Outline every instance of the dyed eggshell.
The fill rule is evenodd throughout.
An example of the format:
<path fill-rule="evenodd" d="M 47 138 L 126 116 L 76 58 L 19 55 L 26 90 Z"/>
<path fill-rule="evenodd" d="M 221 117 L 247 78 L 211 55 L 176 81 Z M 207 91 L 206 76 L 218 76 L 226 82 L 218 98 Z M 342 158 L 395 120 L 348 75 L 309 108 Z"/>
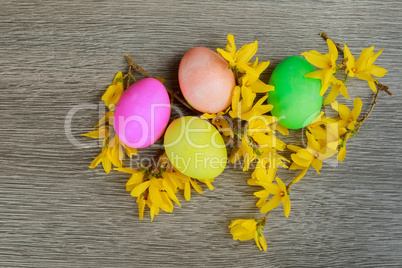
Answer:
<path fill-rule="evenodd" d="M 225 168 L 227 161 L 227 153 L 225 144 L 221 135 L 211 123 L 198 117 L 190 116 L 185 116 L 175 120 L 170 124 L 165 133 L 164 140 L 165 151 L 170 161 L 177 170 L 190 177 L 198 179 L 211 179 L 216 177 L 222 173 Z"/>
<path fill-rule="evenodd" d="M 151 78 L 145 78 L 134 83 L 123 93 L 116 105 L 114 113 L 114 128 L 119 139 L 126 145 L 133 148 L 144 148 L 156 142 L 162 135 L 168 123 L 170 115 L 170 102 L 168 94 L 163 84 L 158 80 Z"/>
<path fill-rule="evenodd" d="M 196 47 L 189 50 L 183 57 L 180 63 L 179 70 L 179 83 L 183 95 L 190 105 L 199 111 L 209 113 L 216 113 L 222 111 L 230 105 L 232 97 L 232 93 L 235 86 L 235 79 L 233 73 L 228 64 L 223 58 L 213 51 L 204 47 Z"/>
<path fill-rule="evenodd" d="M 272 74 L 269 83 L 275 87 L 274 91 L 269 92 L 268 103 L 274 105 L 271 114 L 278 118 L 279 124 L 290 129 L 300 129 L 310 124 L 318 115 L 321 109 L 323 98 L 320 94 L 321 84 L 319 79 L 308 78 L 304 77 L 307 73 L 315 71 L 314 67 L 305 59 L 297 56 L 291 56 L 282 61 L 275 69 Z"/>

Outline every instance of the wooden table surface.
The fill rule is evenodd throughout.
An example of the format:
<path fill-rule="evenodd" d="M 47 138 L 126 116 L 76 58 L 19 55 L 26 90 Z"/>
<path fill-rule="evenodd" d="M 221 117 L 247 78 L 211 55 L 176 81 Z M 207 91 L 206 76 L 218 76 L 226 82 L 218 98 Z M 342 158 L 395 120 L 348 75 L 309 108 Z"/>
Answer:
<path fill-rule="evenodd" d="M 0 267 L 209 267 L 400 267 L 402 263 L 402 242 L 401 119 L 402 5 L 398 1 L 161 1 L 17 1 L 2 0 L 0 7 L 0 113 Z M 234 242 L 227 227 L 232 219 L 256 217 L 260 215 L 252 195 L 256 189 L 245 184 L 250 174 L 232 166 L 216 179 L 214 192 L 204 188 L 204 195 L 194 194 L 188 203 L 181 194 L 182 208 L 175 208 L 174 214 L 162 213 L 151 222 L 147 212 L 143 221 L 139 221 L 136 202 L 125 190 L 126 174 L 112 172 L 107 176 L 100 167 L 92 171 L 87 167 L 101 149 L 79 133 L 88 132 L 98 119 L 98 106 L 101 96 L 117 71 L 127 71 L 124 55 L 130 53 L 137 62 L 154 75 L 166 78 L 166 85 L 178 90 L 177 71 L 182 54 L 194 46 L 225 47 L 227 33 L 234 33 L 238 45 L 259 40 L 258 56 L 263 60 L 271 60 L 271 65 L 261 78 L 266 82 L 276 65 L 286 57 L 313 49 L 326 52 L 326 44 L 317 34 L 323 31 L 337 41 L 347 43 L 354 54 L 371 45 L 384 50 L 377 63 L 390 71 L 381 81 L 390 87 L 394 95 L 381 94 L 375 110 L 358 135 L 348 142 L 348 153 L 344 162 L 324 164 L 321 176 L 311 170 L 303 180 L 292 188 L 292 209 L 289 219 L 284 218 L 282 209 L 277 209 L 269 217 L 264 233 L 268 242 L 268 253 L 260 252 L 252 241 Z M 349 91 L 352 98 L 360 96 L 364 102 L 363 111 L 367 112 L 373 95 L 364 81 L 350 80 Z M 152 147 L 138 151 L 141 156 L 152 156 L 156 150 Z M 293 140 L 285 137 L 285 141 L 300 142 L 301 131 L 292 131 Z M 287 182 L 296 174 L 283 171 L 281 177 Z M 73 111 L 71 130 L 64 128 L 69 115 Z M 183 107 L 183 113 L 191 113 Z"/>

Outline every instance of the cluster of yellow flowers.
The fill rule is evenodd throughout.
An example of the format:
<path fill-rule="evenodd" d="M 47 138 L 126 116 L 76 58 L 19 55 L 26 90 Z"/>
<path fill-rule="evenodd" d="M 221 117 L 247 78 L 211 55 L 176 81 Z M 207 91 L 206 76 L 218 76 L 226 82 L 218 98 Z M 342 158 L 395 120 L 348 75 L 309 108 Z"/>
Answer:
<path fill-rule="evenodd" d="M 344 44 L 344 49 L 342 49 L 334 43 L 331 39 L 327 38 L 327 41 L 329 52 L 328 54 L 322 54 L 319 52 L 314 50 L 302 53 L 303 56 L 313 65 L 321 69 L 310 73 L 306 77 L 321 79 L 322 86 L 320 94 L 323 95 L 332 84 L 331 90 L 324 101 L 324 105 L 332 103 L 340 93 L 346 98 L 349 99 L 345 83 L 348 77 L 352 78 L 355 76 L 368 82 L 369 87 L 375 92 L 377 91 L 376 85 L 379 82 L 371 75 L 378 77 L 383 77 L 388 71 L 384 68 L 374 65 L 375 61 L 384 49 L 374 53 L 374 46 L 362 50 L 358 60 L 352 55 L 346 44 Z M 334 75 L 340 71 L 345 71 L 346 75 L 343 81 L 336 78 Z M 341 64 L 337 64 L 336 62 L 338 58 L 338 50 L 342 51 L 344 58 Z"/>
<path fill-rule="evenodd" d="M 101 152 L 93 161 L 89 167 L 94 168 L 101 163 L 106 173 L 111 172 L 112 164 L 116 167 L 122 167 L 122 160 L 125 152 L 130 159 L 132 156 L 137 154 L 137 149 L 128 147 L 120 141 L 115 132 L 113 126 L 113 120 L 114 108 L 119 99 L 124 91 L 124 85 L 122 72 L 118 72 L 113 80 L 113 84 L 108 87 L 102 98 L 108 110 L 105 114 L 94 127 L 98 129 L 82 135 L 92 138 L 99 139 L 103 139 Z"/>
<path fill-rule="evenodd" d="M 310 73 L 304 77 L 320 79 L 322 87 L 319 95 L 324 95 L 330 86 L 331 88 L 324 101 L 324 105 L 330 104 L 332 108 L 338 112 L 339 117 L 325 117 L 323 112 L 306 128 L 307 148 L 303 148 L 295 145 L 286 145 L 274 135 L 276 130 L 285 135 L 289 134 L 288 130 L 276 123 L 276 118 L 264 114 L 273 108 L 268 104 L 261 110 L 261 105 L 267 98 L 270 91 L 275 89 L 271 86 L 264 87 L 258 77 L 270 62 L 257 63 L 258 58 L 255 63 L 248 63 L 257 50 L 257 42 L 244 46 L 236 53 L 233 36 L 229 35 L 226 50 L 218 49 L 218 53 L 228 61 L 237 78 L 240 73 L 245 73 L 238 81 L 238 85 L 234 90 L 233 101 L 229 114 L 232 119 L 240 118 L 244 124 L 234 125 L 234 132 L 238 138 L 230 157 L 232 163 L 243 157 L 244 161 L 244 171 L 248 170 L 250 164 L 254 159 L 258 161 L 250 179 L 246 182 L 250 185 L 264 187 L 253 194 L 258 198 L 256 205 L 265 216 L 255 219 L 235 219 L 229 226 L 234 239 L 245 240 L 254 239 L 259 248 L 266 251 L 267 247 L 265 238 L 261 232 L 265 224 L 267 215 L 282 203 L 285 217 L 289 216 L 291 207 L 289 195 L 291 186 L 305 176 L 309 168 L 313 167 L 319 175 L 324 160 L 337 154 L 338 161 L 343 161 L 346 154 L 346 141 L 358 132 L 362 123 L 365 119 L 358 120 L 362 107 L 362 102 L 360 98 L 354 99 L 354 107 L 352 111 L 346 106 L 335 101 L 340 92 L 345 98 L 350 99 L 345 84 L 348 77 L 357 77 L 368 82 L 371 89 L 375 92 L 378 81 L 370 75 L 381 77 L 388 71 L 373 64 L 375 60 L 383 50 L 373 54 L 374 47 L 364 49 L 357 62 L 345 44 L 343 63 L 337 64 L 339 46 L 335 45 L 331 39 L 327 39 L 329 54 L 322 54 L 317 51 L 305 52 L 301 54 L 312 64 L 321 69 Z M 286 163 L 290 161 L 278 154 L 276 150 L 283 150 L 286 148 L 294 152 L 291 156 L 292 161 L 288 170 L 300 169 L 301 171 L 287 186 L 279 178 L 275 176 L 278 166 L 287 168 Z M 209 118 L 218 127 L 227 126 L 222 134 L 233 133 L 226 128 L 231 124 L 216 124 L 215 120 L 222 123 L 222 113 L 216 116 L 204 114 L 204 118 Z M 253 81 L 258 81 L 258 89 L 254 89 L 249 81 L 246 87 L 242 77 L 252 77 Z M 342 81 L 333 76 L 340 71 L 346 71 L 346 76 Z M 267 93 L 254 104 L 256 93 Z M 240 105 L 245 108 L 239 109 Z"/>
<path fill-rule="evenodd" d="M 115 133 L 113 126 L 114 109 L 124 90 L 129 86 L 130 78 L 134 78 L 130 72 L 123 76 L 122 72 L 118 72 L 113 80 L 113 84 L 108 87 L 102 98 L 108 110 L 95 126 L 96 130 L 81 135 L 102 140 L 102 152 L 94 159 L 89 167 L 94 168 L 101 163 L 105 172 L 109 173 L 114 165 L 114 170 L 131 174 L 130 178 L 126 184 L 126 190 L 131 192 L 132 196 L 137 198 L 139 214 L 139 220 L 143 219 L 145 204 L 150 208 L 151 221 L 153 221 L 155 215 L 159 215 L 159 209 L 168 212 L 172 212 L 174 207 L 172 201 L 181 207 L 181 205 L 175 194 L 177 193 L 179 189 L 184 191 L 184 196 L 187 201 L 191 199 L 191 187 L 202 195 L 202 188 L 196 183 L 198 181 L 206 184 L 210 190 L 214 190 L 211 183 L 215 179 L 203 180 L 196 180 L 185 175 L 176 170 L 169 161 L 165 154 L 159 155 L 159 160 L 156 164 L 146 167 L 142 166 L 139 170 L 123 167 L 124 151 L 130 159 L 137 154 L 137 149 L 129 147 L 121 142 Z M 164 82 L 163 78 L 158 78 L 159 81 Z"/>
<path fill-rule="evenodd" d="M 184 196 L 187 201 L 191 199 L 191 186 L 199 193 L 202 194 L 202 188 L 197 184 L 197 180 L 187 176 L 183 174 L 174 168 L 169 161 L 165 153 L 163 154 L 156 165 L 147 167 L 143 167 L 139 170 L 131 168 L 117 168 L 114 170 L 132 174 L 126 184 L 126 190 L 131 192 L 131 196 L 136 197 L 139 211 L 139 219 L 142 221 L 145 207 L 146 204 L 150 208 L 151 221 L 153 221 L 155 215 L 158 215 L 160 209 L 166 212 L 173 212 L 174 205 L 173 205 L 172 201 L 181 207 L 181 205 L 176 195 L 179 189 L 184 191 Z M 203 183 L 207 184 L 210 190 L 213 190 L 212 180 L 198 180 Z"/>
<path fill-rule="evenodd" d="M 340 93 L 349 100 L 346 84 L 348 77 L 355 77 L 367 81 L 372 91 L 377 91 L 377 87 L 384 90 L 373 76 L 383 77 L 388 70 L 373 64 L 383 50 L 374 53 L 374 47 L 364 48 L 357 61 L 344 43 L 344 49 L 324 35 L 328 45 L 329 53 L 325 54 L 313 50 L 301 54 L 312 64 L 320 69 L 304 76 L 321 80 L 322 87 L 320 92 L 322 96 L 331 87 L 324 100 L 324 106 L 329 105 L 338 113 L 338 117 L 327 117 L 323 112 L 304 130 L 307 141 L 307 148 L 285 143 L 277 137 L 277 132 L 283 135 L 289 135 L 289 130 L 277 123 L 279 119 L 268 114 L 274 106 L 266 103 L 269 92 L 275 88 L 260 80 L 260 76 L 269 65 L 269 61 L 262 62 L 256 57 L 255 61 L 251 61 L 258 49 L 258 42 L 246 44 L 237 51 L 233 35 L 229 34 L 227 38 L 227 45 L 225 50 L 218 48 L 217 52 L 227 61 L 235 76 L 236 85 L 233 91 L 231 106 L 225 111 L 214 114 L 205 113 L 200 117 L 209 121 L 219 130 L 226 143 L 232 147 L 229 159 L 232 164 L 243 159 L 243 171 L 248 171 L 254 162 L 255 167 L 246 183 L 263 188 L 253 194 L 258 198 L 256 205 L 264 216 L 251 219 L 234 219 L 229 226 L 233 239 L 243 241 L 253 239 L 260 250 L 267 251 L 267 243 L 263 233 L 269 212 L 283 204 L 285 218 L 289 216 L 291 208 L 290 187 L 304 177 L 311 166 L 319 174 L 324 160 L 337 155 L 338 161 L 343 161 L 346 155 L 346 141 L 359 132 L 362 124 L 368 117 L 378 97 L 378 91 L 369 113 L 361 119 L 362 102 L 360 98 L 355 98 L 353 110 L 335 100 Z M 114 170 L 131 174 L 126 184 L 126 188 L 137 201 L 139 213 L 139 220 L 143 219 L 145 207 L 150 209 L 151 222 L 160 211 L 173 212 L 174 204 L 181 205 L 176 195 L 179 190 L 183 191 L 185 200 L 191 199 L 191 188 L 202 194 L 202 189 L 196 181 L 206 184 L 213 191 L 212 180 L 199 180 L 188 177 L 174 168 L 164 153 L 159 150 L 155 158 L 156 163 L 136 169 L 123 167 L 124 151 L 129 158 L 137 154 L 137 150 L 129 147 L 120 142 L 113 128 L 113 115 L 115 106 L 124 91 L 130 84 L 130 79 L 136 79 L 131 75 L 131 65 L 127 74 L 117 73 L 113 81 L 102 97 L 108 110 L 95 126 L 96 130 L 82 135 L 102 140 L 102 151 L 91 163 L 90 168 L 94 168 L 101 163 L 107 174 L 115 166 Z M 301 172 L 286 185 L 276 174 L 279 167 L 291 170 L 301 170 Z M 289 160 L 279 153 L 286 149 L 293 151 Z M 341 71 L 346 72 L 343 81 L 334 76 Z M 344 55 L 342 62 L 338 64 L 338 50 Z M 163 79 L 157 78 L 163 83 Z"/>

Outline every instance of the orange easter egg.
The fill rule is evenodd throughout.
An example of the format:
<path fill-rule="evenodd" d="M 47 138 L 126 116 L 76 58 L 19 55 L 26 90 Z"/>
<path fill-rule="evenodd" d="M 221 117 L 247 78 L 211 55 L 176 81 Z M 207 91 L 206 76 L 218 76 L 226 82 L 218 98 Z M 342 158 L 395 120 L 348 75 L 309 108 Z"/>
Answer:
<path fill-rule="evenodd" d="M 220 112 L 227 108 L 230 105 L 232 97 L 232 93 L 235 86 L 235 79 L 233 73 L 228 64 L 223 58 L 213 51 L 204 47 L 196 47 L 189 50 L 183 57 L 180 63 L 179 70 L 179 83 L 183 95 L 189 104 L 197 110 L 206 113 L 215 113 Z"/>

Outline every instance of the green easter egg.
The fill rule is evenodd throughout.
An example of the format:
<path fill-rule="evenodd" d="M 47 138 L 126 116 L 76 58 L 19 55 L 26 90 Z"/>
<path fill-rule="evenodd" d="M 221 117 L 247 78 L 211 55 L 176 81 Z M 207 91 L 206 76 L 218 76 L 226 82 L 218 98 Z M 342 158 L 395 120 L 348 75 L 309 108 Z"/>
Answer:
<path fill-rule="evenodd" d="M 268 103 L 273 105 L 274 107 L 270 114 L 278 118 L 278 122 L 283 126 L 290 129 L 300 129 L 310 124 L 320 112 L 323 101 L 323 96 L 320 96 L 321 83 L 320 79 L 308 78 L 303 77 L 308 73 L 315 71 L 314 67 L 306 59 L 296 56 L 291 56 L 282 61 L 274 70 L 268 83 L 276 88 L 269 93 Z"/>

